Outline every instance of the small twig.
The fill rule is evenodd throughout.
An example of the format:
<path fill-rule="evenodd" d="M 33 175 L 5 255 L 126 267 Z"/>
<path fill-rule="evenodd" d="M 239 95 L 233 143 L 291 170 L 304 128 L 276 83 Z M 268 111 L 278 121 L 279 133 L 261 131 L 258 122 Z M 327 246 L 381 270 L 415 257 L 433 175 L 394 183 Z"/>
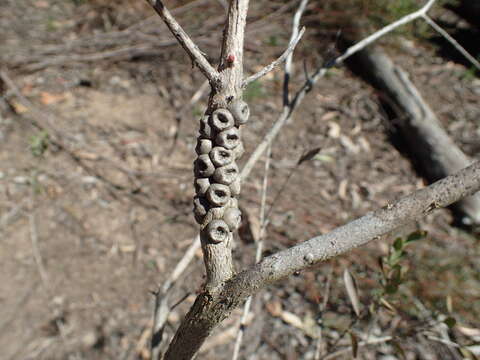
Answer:
<path fill-rule="evenodd" d="M 164 5 L 161 0 L 146 0 L 155 10 L 165 23 L 180 44 L 191 58 L 193 64 L 198 66 L 200 70 L 210 82 L 212 86 L 216 87 L 219 79 L 219 74 L 209 62 L 189 36 L 183 29 Z"/>
<path fill-rule="evenodd" d="M 383 337 L 370 340 L 364 341 L 359 342 L 358 345 L 360 347 L 388 342 L 389 341 L 393 339 L 391 336 L 385 336 L 387 337 Z M 337 351 L 326 356 L 320 359 L 325 360 L 329 360 L 334 359 L 341 355 L 348 353 L 351 353 L 352 349 L 351 345 L 349 347 Z"/>
<path fill-rule="evenodd" d="M 327 67 L 335 66 L 340 64 L 349 57 L 371 44 L 383 36 L 397 28 L 424 16 L 428 12 L 435 2 L 437 0 L 429 0 L 423 7 L 416 11 L 403 17 L 400 19 L 386 26 L 367 37 L 356 44 L 348 48 L 343 54 L 332 61 Z"/>
<path fill-rule="evenodd" d="M 38 242 L 38 236 L 36 224 L 35 217 L 34 213 L 30 213 L 29 218 L 30 236 L 32 247 L 33 256 L 35 260 L 40 277 L 44 285 L 48 288 L 48 275 L 45 269 L 43 260 L 39 249 Z"/>
<path fill-rule="evenodd" d="M 280 64 L 287 59 L 288 55 L 292 53 L 303 35 L 305 31 L 305 27 L 303 27 L 295 38 L 290 43 L 286 50 L 282 54 L 281 56 L 271 63 L 255 74 L 245 79 L 242 83 L 242 88 L 246 88 L 250 83 L 264 76 L 271 71 Z"/>
<path fill-rule="evenodd" d="M 270 168 L 271 152 L 271 146 L 269 146 L 267 150 L 267 158 L 265 163 L 265 167 L 262 190 L 260 213 L 260 232 L 258 240 L 256 244 L 256 255 L 255 259 L 256 263 L 260 262 L 262 257 L 263 247 L 264 242 L 263 241 L 264 235 L 266 228 L 265 223 L 265 219 L 266 197 L 268 185 L 268 173 Z M 249 314 L 251 306 L 253 296 L 250 296 L 246 301 L 244 305 L 242 316 L 240 322 L 232 356 L 232 360 L 237 360 L 240 350 L 240 348 L 248 319 Z"/>
<path fill-rule="evenodd" d="M 151 347 L 152 359 L 157 359 L 160 353 L 161 349 L 164 328 L 169 314 L 173 307 L 169 307 L 168 303 L 170 296 L 170 290 L 178 279 L 188 266 L 194 257 L 201 244 L 199 236 L 197 236 L 187 250 L 182 258 L 177 264 L 167 280 L 164 283 L 159 291 L 155 293 L 154 320 L 152 330 L 152 336 Z"/>
<path fill-rule="evenodd" d="M 327 279 L 325 285 L 325 291 L 323 296 L 323 300 L 319 307 L 320 313 L 323 313 L 326 309 L 329 299 L 330 295 L 332 278 L 333 274 L 333 266 L 331 264 L 327 275 Z M 317 339 L 314 359 L 319 360 L 323 354 L 323 349 L 322 345 L 323 341 L 323 326 L 320 326 L 318 339 Z"/>
<path fill-rule="evenodd" d="M 283 88 L 284 96 L 283 94 L 284 102 L 284 106 L 287 106 L 290 100 L 289 95 L 289 84 L 291 77 L 291 70 L 293 58 L 293 51 L 286 58 L 285 66 L 284 71 L 285 69 L 284 84 Z M 301 18 L 307 6 L 308 0 L 302 0 L 296 12 L 293 17 L 292 26 L 291 42 L 297 36 Z"/>
<path fill-rule="evenodd" d="M 423 19 L 448 41 L 469 61 L 479 70 L 480 70 L 480 62 L 474 58 L 471 54 L 467 52 L 465 48 L 463 47 L 451 36 L 432 19 L 425 13 L 422 16 Z"/>

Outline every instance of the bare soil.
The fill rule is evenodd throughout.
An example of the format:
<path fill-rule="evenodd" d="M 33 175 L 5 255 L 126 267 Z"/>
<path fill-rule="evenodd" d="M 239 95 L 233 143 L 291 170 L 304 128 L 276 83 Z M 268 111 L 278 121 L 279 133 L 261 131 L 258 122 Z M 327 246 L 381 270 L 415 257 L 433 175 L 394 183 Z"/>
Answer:
<path fill-rule="evenodd" d="M 202 91 L 199 103 L 189 103 L 204 81 L 169 35 L 166 28 L 145 4 L 133 1 L 4 0 L 0 5 L 0 61 L 22 96 L 2 84 L 0 106 L 0 359 L 148 359 L 154 292 L 166 279 L 198 231 L 191 212 L 194 149 L 198 116 L 203 111 L 209 91 Z M 336 358 L 351 359 L 349 331 L 357 338 L 391 336 L 396 340 L 360 348 L 359 359 L 396 359 L 401 345 L 407 359 L 458 359 L 451 347 L 430 339 L 446 317 L 453 316 L 458 324 L 448 331 L 451 340 L 465 347 L 480 343 L 480 337 L 466 334 L 464 327 L 480 332 L 480 275 L 478 235 L 452 227 L 449 210 L 441 210 L 368 246 L 318 266 L 263 291 L 256 297 L 242 350 L 244 359 L 312 359 L 319 344 L 324 353 L 348 349 Z M 389 140 L 387 123 L 375 92 L 345 69 L 334 69 L 314 87 L 273 145 L 266 206 L 271 208 L 266 238 L 266 255 L 325 232 L 426 185 Z M 410 74 L 453 138 L 468 155 L 479 158 L 480 119 L 480 81 L 463 66 L 439 57 L 430 43 L 398 37 L 388 51 Z M 279 55 L 288 40 L 289 21 L 294 3 L 258 1 L 251 4 L 251 22 L 247 36 L 246 71 L 250 74 Z M 246 159 L 278 116 L 281 108 L 282 72 L 278 70 L 246 90 L 253 118 L 244 131 Z M 171 3 L 179 19 L 213 60 L 218 54 L 223 9 L 220 2 L 195 1 L 185 9 L 186 0 Z M 402 266 L 407 270 L 404 283 L 382 308 L 375 301 L 381 275 L 377 257 L 386 255 L 393 240 L 420 228 L 429 232 L 425 239 L 411 245 Z M 313 29 L 297 50 L 292 92 L 304 81 L 302 60 L 310 70 L 319 63 L 334 39 L 332 32 Z M 199 252 L 175 289 L 174 301 L 185 298 L 169 317 L 168 334 L 172 334 L 203 282 L 203 261 Z M 239 309 L 205 345 L 199 359 L 230 359 Z M 240 203 L 256 232 L 264 171 L 263 158 L 243 187 Z M 356 279 L 363 308 L 359 320 L 354 314 L 341 276 L 347 267 Z M 253 263 L 255 246 L 247 235 L 236 240 L 235 257 L 239 269 Z M 297 166 L 297 161 L 307 151 L 321 147 L 316 158 Z M 372 316 L 368 306 L 378 305 Z M 166 43 L 156 47 L 157 38 Z"/>

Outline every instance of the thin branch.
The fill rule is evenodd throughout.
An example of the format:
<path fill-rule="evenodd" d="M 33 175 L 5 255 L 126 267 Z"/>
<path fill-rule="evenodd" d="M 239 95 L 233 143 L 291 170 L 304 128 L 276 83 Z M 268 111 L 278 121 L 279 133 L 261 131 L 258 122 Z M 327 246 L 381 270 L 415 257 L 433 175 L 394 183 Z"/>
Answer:
<path fill-rule="evenodd" d="M 270 167 L 271 157 L 271 146 L 269 146 L 267 150 L 263 182 L 262 191 L 260 211 L 260 232 L 258 240 L 256 244 L 256 251 L 255 262 L 259 263 L 262 257 L 264 241 L 263 240 L 266 229 L 265 213 L 267 192 L 268 186 L 268 175 Z M 243 311 L 233 351 L 232 360 L 237 360 L 240 350 L 240 348 L 247 323 L 252 301 L 252 295 L 245 302 Z"/>
<path fill-rule="evenodd" d="M 195 64 L 215 88 L 219 79 L 219 74 L 209 62 L 189 36 L 183 29 L 164 5 L 161 0 L 146 0 L 152 6 L 168 27 L 177 40 L 191 58 L 193 64 Z"/>
<path fill-rule="evenodd" d="M 187 250 L 182 258 L 177 264 L 167 280 L 164 283 L 157 293 L 155 293 L 154 318 L 152 329 L 151 354 L 152 354 L 151 359 L 157 359 L 160 355 L 162 344 L 164 328 L 170 312 L 171 308 L 168 304 L 170 297 L 170 291 L 178 279 L 185 270 L 194 257 L 196 252 L 200 247 L 200 237 L 197 236 Z"/>
<path fill-rule="evenodd" d="M 284 97 L 284 106 L 288 105 L 290 100 L 289 93 L 289 84 L 291 77 L 291 71 L 293 56 L 293 51 L 287 57 L 285 64 L 284 87 L 283 85 Z M 300 22 L 302 16 L 307 6 L 308 0 L 302 0 L 297 10 L 294 15 L 292 23 L 292 32 L 290 42 L 297 36 L 299 30 Z"/>
<path fill-rule="evenodd" d="M 242 88 L 246 88 L 250 83 L 264 76 L 271 71 L 280 64 L 287 59 L 288 55 L 292 53 L 303 35 L 305 31 L 305 27 L 303 27 L 296 37 L 290 43 L 286 50 L 283 52 L 281 56 L 271 63 L 255 74 L 245 79 L 242 84 Z"/>
<path fill-rule="evenodd" d="M 432 19 L 426 14 L 422 14 L 422 18 L 440 34 L 456 48 L 459 52 L 479 70 L 480 70 L 480 62 L 478 61 L 470 54 L 452 37 Z"/>
<path fill-rule="evenodd" d="M 390 341 L 393 339 L 390 335 L 385 337 L 376 338 L 370 339 L 365 340 L 367 341 L 362 341 L 358 343 L 358 346 L 361 347 L 369 345 L 371 345 L 383 343 Z M 351 353 L 352 351 L 352 346 L 337 351 L 326 356 L 321 359 L 324 360 L 329 360 L 338 358 L 339 356 L 344 354 Z"/>
<path fill-rule="evenodd" d="M 241 282 L 240 278 L 249 279 L 249 287 L 253 289 L 262 287 L 316 263 L 337 256 L 357 247 L 365 244 L 402 225 L 426 215 L 436 208 L 445 207 L 459 200 L 480 190 L 480 160 L 468 167 L 429 186 L 413 193 L 396 202 L 376 211 L 371 212 L 360 218 L 336 229 L 329 233 L 314 238 L 264 259 L 259 265 L 238 275 L 231 283 Z"/>
<path fill-rule="evenodd" d="M 423 7 L 416 11 L 403 17 L 400 19 L 384 27 L 351 47 L 343 54 L 335 59 L 332 63 L 328 64 L 331 66 L 335 66 L 340 64 L 349 57 L 377 40 L 381 37 L 399 27 L 415 20 L 424 16 L 428 12 L 435 2 L 437 0 L 429 0 Z"/>
<path fill-rule="evenodd" d="M 33 255 L 41 280 L 44 286 L 48 288 L 49 283 L 49 279 L 48 274 L 45 268 L 43 259 L 39 248 L 38 241 L 38 235 L 34 210 L 34 194 L 32 194 L 32 212 L 28 214 L 29 220 L 29 227 L 30 237 Z"/>

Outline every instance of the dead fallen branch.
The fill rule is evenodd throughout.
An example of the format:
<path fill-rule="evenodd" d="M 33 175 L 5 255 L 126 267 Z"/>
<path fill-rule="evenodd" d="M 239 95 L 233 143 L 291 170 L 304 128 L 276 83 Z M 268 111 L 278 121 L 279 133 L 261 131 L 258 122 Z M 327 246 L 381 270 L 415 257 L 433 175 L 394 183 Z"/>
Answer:
<path fill-rule="evenodd" d="M 430 106 L 426 102 L 410 79 L 407 73 L 393 62 L 387 55 L 377 48 L 367 48 L 353 56 L 350 63 L 353 68 L 358 70 L 365 79 L 377 89 L 386 94 L 396 115 L 393 126 L 398 131 L 406 145 L 408 153 L 423 175 L 430 181 L 435 181 L 471 164 L 473 160 L 468 157 L 454 142 L 446 132 Z M 463 199 L 454 205 L 454 209 L 458 212 L 464 224 L 480 224 L 480 194 L 467 198 Z"/>

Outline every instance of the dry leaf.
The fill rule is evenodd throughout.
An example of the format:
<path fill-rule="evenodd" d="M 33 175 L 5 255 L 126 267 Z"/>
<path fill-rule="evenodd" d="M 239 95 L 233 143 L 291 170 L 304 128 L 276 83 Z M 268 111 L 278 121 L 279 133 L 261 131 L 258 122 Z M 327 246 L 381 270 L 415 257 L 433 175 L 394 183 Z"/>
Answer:
<path fill-rule="evenodd" d="M 76 153 L 75 151 L 75 156 L 81 159 L 90 160 L 98 160 L 99 158 L 99 156 L 97 154 L 85 151 L 77 151 Z"/>
<path fill-rule="evenodd" d="M 337 111 L 330 111 L 328 112 L 327 112 L 323 115 L 322 116 L 320 120 L 323 121 L 328 121 L 333 119 L 339 115 L 339 112 Z M 329 125 L 332 124 L 331 122 Z"/>
<path fill-rule="evenodd" d="M 302 320 L 296 315 L 292 313 L 287 311 L 283 311 L 280 316 L 281 319 L 288 324 L 289 324 L 297 328 L 302 330 L 304 329 L 304 325 Z"/>
<path fill-rule="evenodd" d="M 65 100 L 67 96 L 63 93 L 64 94 L 54 94 L 46 92 L 41 92 L 40 96 L 40 100 L 42 104 L 47 105 L 53 104 L 61 101 Z"/>
<path fill-rule="evenodd" d="M 346 289 L 351 303 L 354 310 L 357 316 L 360 316 L 360 309 L 361 305 L 359 300 L 357 288 L 355 284 L 354 280 L 351 274 L 348 269 L 347 267 L 344 271 L 344 276 L 343 274 Z"/>
<path fill-rule="evenodd" d="M 22 114 L 28 112 L 29 110 L 26 106 L 21 103 L 14 100 L 9 100 L 9 104 L 11 105 L 13 109 L 16 114 Z"/>
<path fill-rule="evenodd" d="M 456 329 L 464 335 L 470 337 L 476 341 L 480 341 L 480 329 L 474 328 L 470 328 L 461 326 L 457 326 Z"/>
<path fill-rule="evenodd" d="M 344 135 L 340 135 L 340 142 L 347 150 L 348 151 L 355 154 L 359 153 L 360 149 L 360 147 L 355 144 L 354 143 L 349 137 Z"/>
<path fill-rule="evenodd" d="M 270 301 L 265 304 L 265 306 L 270 315 L 274 317 L 278 317 L 281 315 L 282 311 L 282 304 L 278 301 Z"/>
<path fill-rule="evenodd" d="M 330 137 L 335 139 L 339 137 L 340 135 L 341 129 L 339 125 L 337 123 L 333 122 L 329 122 L 328 127 L 329 125 L 329 129 L 327 135 Z"/>
<path fill-rule="evenodd" d="M 347 199 L 347 189 L 348 181 L 349 180 L 345 179 L 341 181 L 338 188 L 338 194 L 340 198 L 340 199 L 345 200 Z"/>

